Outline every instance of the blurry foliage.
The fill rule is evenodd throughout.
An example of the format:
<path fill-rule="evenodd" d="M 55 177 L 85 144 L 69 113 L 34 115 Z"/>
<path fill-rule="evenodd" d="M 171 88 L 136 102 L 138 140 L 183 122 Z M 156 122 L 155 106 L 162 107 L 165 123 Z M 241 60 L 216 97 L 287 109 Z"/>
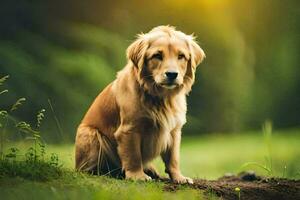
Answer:
<path fill-rule="evenodd" d="M 142 1 L 134 0 L 130 2 L 101 0 L 75 1 L 66 0 L 61 2 L 51 1 L 26 1 L 6 0 L 1 2 L 0 11 L 0 76 L 9 74 L 11 78 L 7 85 L 8 91 L 6 100 L 0 102 L 0 107 L 8 107 L 9 103 L 20 96 L 24 96 L 31 101 L 32 106 L 23 106 L 23 112 L 16 112 L 17 116 L 32 122 L 34 113 L 40 106 L 49 110 L 48 98 L 52 101 L 54 113 L 63 128 L 63 139 L 69 140 L 74 138 L 76 127 L 96 95 L 110 82 L 114 79 L 116 72 L 126 64 L 125 51 L 137 32 L 145 32 L 158 25 L 170 24 L 187 33 L 194 32 L 207 57 L 198 69 L 196 83 L 191 94 L 188 98 L 188 121 L 185 132 L 190 133 L 221 131 L 234 131 L 259 128 L 266 119 L 272 119 L 276 128 L 295 126 L 299 126 L 300 98 L 300 70 L 298 65 L 300 52 L 299 22 L 300 16 L 299 1 L 294 0 L 287 2 L 277 0 L 269 1 L 206 0 L 200 1 L 184 0 Z M 56 141 L 62 141 L 54 117 L 49 114 L 44 127 L 44 132 L 49 133 L 44 137 Z"/>

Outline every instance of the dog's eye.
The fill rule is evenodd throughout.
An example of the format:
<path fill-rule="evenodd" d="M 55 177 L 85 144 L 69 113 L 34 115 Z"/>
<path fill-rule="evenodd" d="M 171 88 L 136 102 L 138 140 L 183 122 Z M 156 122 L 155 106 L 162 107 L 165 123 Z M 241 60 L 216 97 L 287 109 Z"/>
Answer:
<path fill-rule="evenodd" d="M 150 58 L 154 59 L 163 60 L 163 56 L 161 52 L 157 53 L 156 53 Z"/>
<path fill-rule="evenodd" d="M 184 59 L 185 59 L 185 55 L 183 54 L 179 54 L 178 57 L 179 60 Z"/>

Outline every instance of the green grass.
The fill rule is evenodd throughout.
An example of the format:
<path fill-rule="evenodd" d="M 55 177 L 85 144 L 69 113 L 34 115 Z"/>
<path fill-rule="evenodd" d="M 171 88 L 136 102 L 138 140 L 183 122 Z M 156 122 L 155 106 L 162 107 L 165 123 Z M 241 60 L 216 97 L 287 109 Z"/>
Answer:
<path fill-rule="evenodd" d="M 3 199 L 108 199 L 202 199 L 202 193 L 198 191 L 182 186 L 181 190 L 177 192 L 165 192 L 163 183 L 151 182 L 146 183 L 117 180 L 106 177 L 99 177 L 86 175 L 79 173 L 72 172 L 74 164 L 74 144 L 65 144 L 63 145 L 47 145 L 46 150 L 46 156 L 53 152 L 58 154 L 60 161 L 65 169 L 68 173 L 62 174 L 61 178 L 43 182 L 26 180 L 21 178 L 12 178 L 4 177 L 0 178 L 0 194 Z M 252 133 L 240 133 L 225 135 L 215 134 L 193 137 L 183 137 L 183 141 L 181 151 L 181 168 L 184 175 L 192 177 L 214 179 L 218 178 L 228 172 L 233 173 L 237 173 L 242 170 L 253 170 L 262 175 L 266 175 L 266 171 L 255 165 L 249 165 L 246 169 L 241 169 L 242 165 L 248 162 L 255 162 L 265 165 L 265 156 L 268 156 L 268 148 L 264 141 L 263 133 L 254 132 Z M 272 176 L 285 177 L 296 179 L 300 179 L 300 130 L 275 131 L 272 135 L 271 144 Z M 22 151 L 28 149 L 29 143 L 19 142 L 21 143 L 6 144 L 6 147 L 13 145 L 17 147 Z M 163 173 L 163 164 L 159 159 L 154 162 Z"/>
<path fill-rule="evenodd" d="M 60 179 L 47 182 L 34 182 L 18 178 L 5 178 L 0 183 L 0 191 L 2 199 L 138 199 L 194 199 L 196 196 L 198 199 L 202 197 L 202 193 L 199 191 L 193 190 L 183 186 L 179 192 L 163 192 L 163 183 L 157 183 L 149 182 L 145 183 L 141 182 L 134 182 L 122 180 L 116 180 L 106 177 L 96 177 L 81 175 L 74 176 L 74 175 L 64 176 Z"/>
<path fill-rule="evenodd" d="M 263 137 L 262 133 L 249 133 L 245 134 L 237 133 L 238 134 L 226 135 L 208 135 L 204 137 L 183 139 L 181 163 L 182 163 L 182 171 L 189 176 L 203 178 L 214 179 L 219 177 L 228 172 L 237 173 L 241 170 L 242 165 L 247 162 L 257 162 L 265 165 L 265 156 L 268 156 L 268 150 Z M 273 176 L 283 176 L 284 168 L 286 166 L 285 176 L 289 178 L 300 178 L 300 177 L 296 177 L 300 169 L 300 130 L 291 130 L 287 131 L 274 132 L 271 139 L 271 143 L 272 149 L 271 156 L 273 164 Z M 243 170 L 254 170 L 261 174 L 265 174 L 265 171 L 256 166 L 249 166 Z"/>
<path fill-rule="evenodd" d="M 186 176 L 211 179 L 215 179 L 229 172 L 232 173 L 238 173 L 244 163 L 254 161 L 263 164 L 265 163 L 265 158 L 268 154 L 267 148 L 264 142 L 263 134 L 255 132 L 254 133 L 234 134 L 225 135 L 215 134 L 193 137 L 183 137 L 181 152 L 181 167 L 182 171 Z M 273 133 L 272 140 L 272 157 L 274 168 L 274 176 L 282 176 L 284 171 L 284 167 L 287 167 L 285 176 L 289 178 L 296 178 L 297 174 L 300 170 L 300 130 L 291 130 L 289 131 L 282 131 Z M 74 164 L 74 145 L 48 145 L 48 152 L 53 152 L 58 154 L 61 161 L 66 168 L 73 168 Z M 255 166 L 250 166 L 245 168 L 245 170 L 253 170 L 265 175 L 265 171 Z M 163 164 L 158 158 L 155 162 L 161 173 L 164 174 L 164 169 Z"/>

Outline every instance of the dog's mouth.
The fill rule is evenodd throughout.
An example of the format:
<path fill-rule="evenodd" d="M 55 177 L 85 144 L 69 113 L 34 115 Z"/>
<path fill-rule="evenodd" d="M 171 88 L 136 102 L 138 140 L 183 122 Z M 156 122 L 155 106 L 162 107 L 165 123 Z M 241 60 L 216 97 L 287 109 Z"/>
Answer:
<path fill-rule="evenodd" d="M 174 82 L 163 82 L 165 83 L 161 83 L 160 86 L 167 89 L 173 89 L 178 87 L 180 85 L 178 83 Z"/>

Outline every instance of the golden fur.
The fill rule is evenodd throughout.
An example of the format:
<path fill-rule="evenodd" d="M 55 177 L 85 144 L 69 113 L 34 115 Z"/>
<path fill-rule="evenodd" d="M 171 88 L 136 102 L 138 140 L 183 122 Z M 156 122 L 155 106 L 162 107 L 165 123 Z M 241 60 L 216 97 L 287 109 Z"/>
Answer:
<path fill-rule="evenodd" d="M 157 156 L 161 156 L 165 164 L 166 170 L 173 182 L 182 183 L 193 183 L 192 179 L 182 176 L 179 167 L 179 155 L 181 136 L 181 129 L 186 121 L 186 96 L 190 91 L 195 79 L 195 69 L 205 56 L 203 51 L 195 41 L 193 36 L 182 33 L 169 26 L 159 26 L 144 34 L 140 34 L 136 40 L 128 47 L 127 52 L 128 63 L 118 74 L 116 79 L 101 92 L 92 104 L 78 128 L 76 138 L 76 169 L 101 174 L 111 174 L 115 175 L 120 172 L 124 172 L 126 179 L 143 180 L 160 177 L 150 162 Z"/>

